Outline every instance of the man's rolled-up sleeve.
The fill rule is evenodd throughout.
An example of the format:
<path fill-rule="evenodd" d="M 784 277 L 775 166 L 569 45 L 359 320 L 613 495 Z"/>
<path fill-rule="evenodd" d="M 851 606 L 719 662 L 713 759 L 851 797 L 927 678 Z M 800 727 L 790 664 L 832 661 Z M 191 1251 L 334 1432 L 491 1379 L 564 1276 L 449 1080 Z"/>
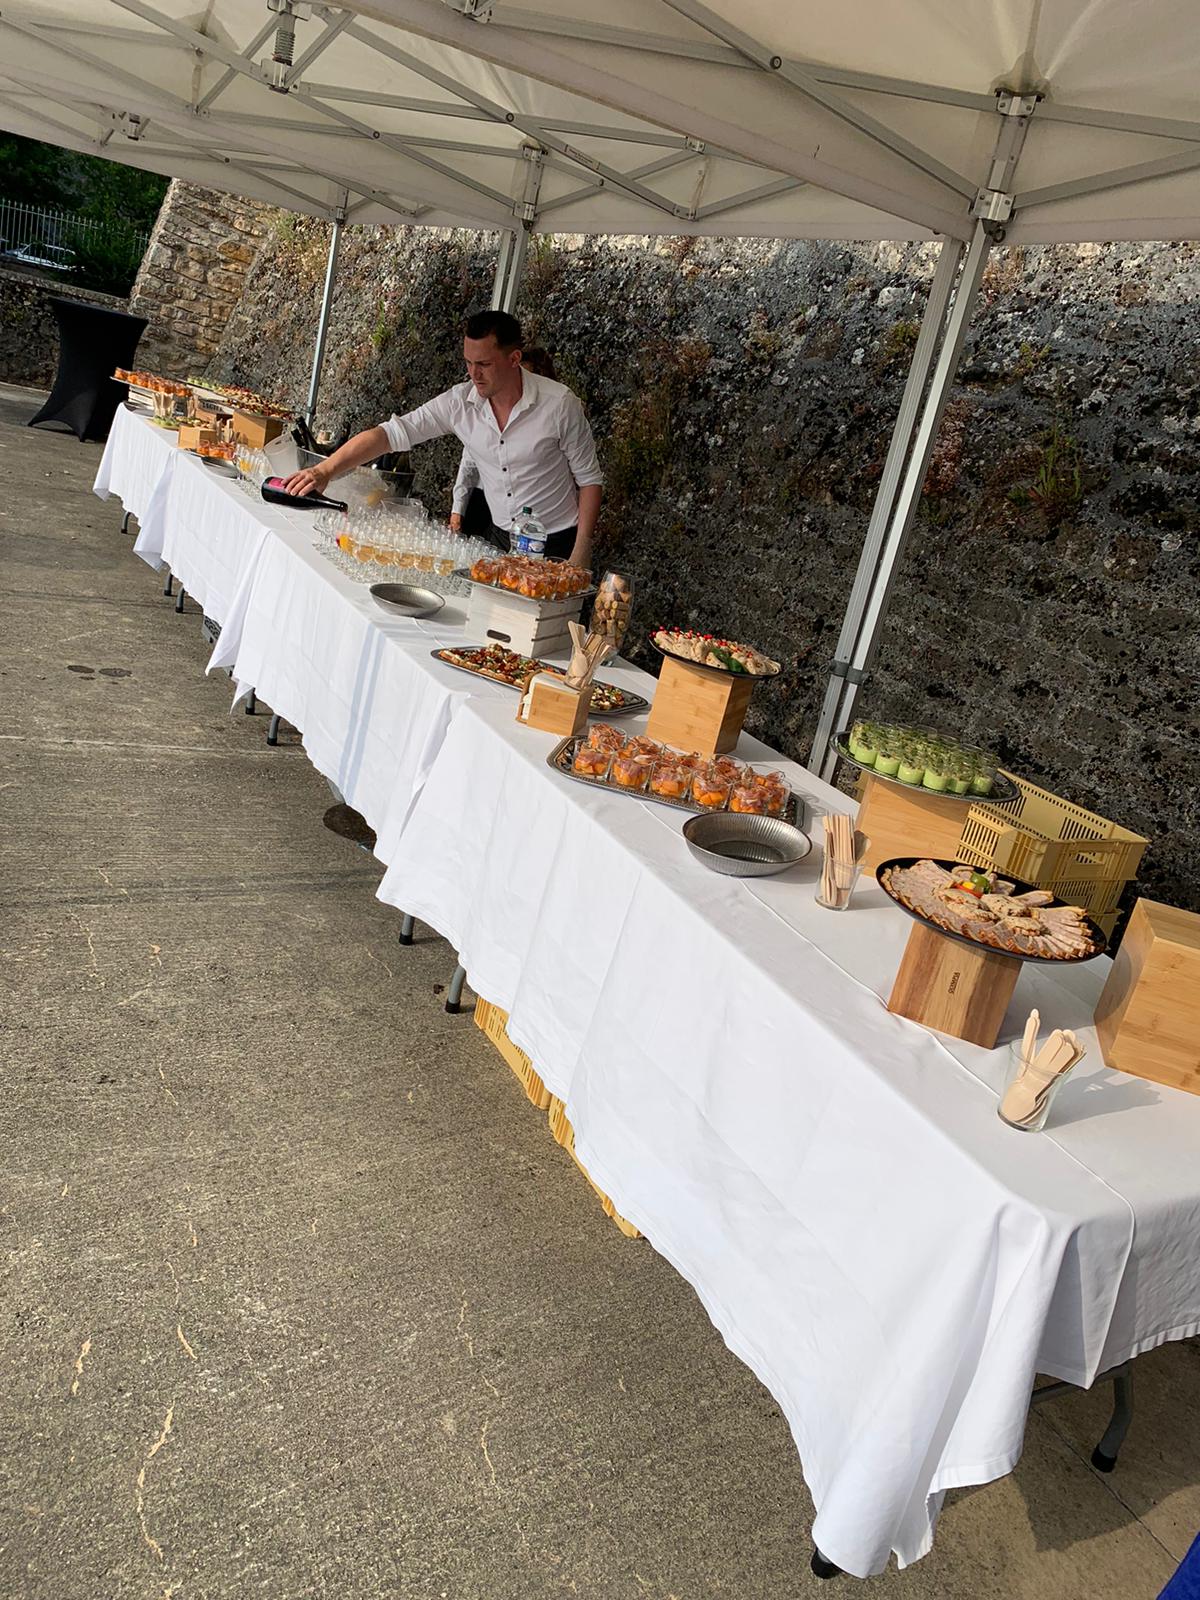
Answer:
<path fill-rule="evenodd" d="M 603 485 L 604 477 L 599 465 L 595 443 L 590 426 L 578 398 L 571 394 L 566 405 L 560 433 L 560 442 L 577 486 Z"/>
<path fill-rule="evenodd" d="M 454 391 L 447 391 L 404 415 L 395 415 L 381 424 L 388 438 L 390 449 L 397 452 L 407 451 L 416 445 L 454 432 L 452 403 Z"/>

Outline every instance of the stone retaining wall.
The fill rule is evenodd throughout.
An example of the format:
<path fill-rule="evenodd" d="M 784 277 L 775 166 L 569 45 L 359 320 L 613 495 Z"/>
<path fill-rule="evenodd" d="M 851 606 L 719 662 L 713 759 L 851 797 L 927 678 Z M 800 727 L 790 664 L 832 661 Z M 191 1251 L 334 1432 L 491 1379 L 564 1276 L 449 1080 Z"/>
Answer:
<path fill-rule="evenodd" d="M 260 202 L 225 194 L 173 179 L 163 203 L 130 298 L 131 309 L 151 320 L 140 347 L 138 360 L 147 367 L 180 376 L 203 372 L 219 343 L 230 314 L 240 300 L 260 248 L 284 214 Z"/>
<path fill-rule="evenodd" d="M 991 261 L 895 592 L 874 677 L 859 703 L 867 713 L 942 725 L 996 749 L 1016 771 L 1153 839 L 1141 878 L 1146 893 L 1200 911 L 1196 793 L 1199 786 L 1200 392 L 1194 352 L 1200 257 L 1197 245 L 1121 245 L 998 250 Z M 935 259 L 934 247 L 757 241 L 593 240 L 536 240 L 523 282 L 522 316 L 589 408 L 607 477 L 600 558 L 632 572 L 638 586 L 633 647 L 650 666 L 645 633 L 661 621 L 742 638 L 785 662 L 787 675 L 755 690 L 751 728 L 793 756 L 805 758 Z M 496 242 L 486 235 L 403 228 L 347 229 L 318 420 L 336 436 L 413 405 L 462 376 L 458 327 L 463 312 L 487 304 Z M 324 224 L 295 218 L 269 239 L 211 370 L 302 404 L 329 231 Z M 447 440 L 414 451 L 417 493 L 446 513 L 458 448 Z"/>

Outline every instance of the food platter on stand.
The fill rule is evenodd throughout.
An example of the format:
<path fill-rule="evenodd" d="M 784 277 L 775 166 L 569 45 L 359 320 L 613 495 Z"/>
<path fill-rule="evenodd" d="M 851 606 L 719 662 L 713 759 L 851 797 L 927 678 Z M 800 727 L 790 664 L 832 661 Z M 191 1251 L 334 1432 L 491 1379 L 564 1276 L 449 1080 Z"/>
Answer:
<path fill-rule="evenodd" d="M 1107 943 L 1105 935 L 1090 918 L 1081 917 L 1081 925 L 1093 947 L 1081 954 L 1053 955 L 1032 953 L 989 942 L 949 927 L 906 902 L 889 886 L 892 869 L 911 869 L 927 861 L 951 874 L 957 867 L 981 871 L 974 864 L 926 857 L 911 856 L 895 858 L 879 863 L 875 875 L 882 889 L 897 906 L 921 926 L 948 939 L 956 941 L 979 953 L 1026 962 L 1057 966 L 1090 960 L 1103 953 Z M 1001 871 L 986 869 L 985 875 L 1012 885 L 1011 898 L 1039 892 L 1036 887 Z M 1066 906 L 1067 902 L 1052 896 L 1038 910 L 1052 911 Z"/>
<path fill-rule="evenodd" d="M 831 740 L 832 747 L 840 758 L 870 776 L 911 794 L 958 803 L 968 807 L 975 804 L 1005 805 L 1021 799 L 1021 791 L 1009 776 L 1000 770 L 995 771 L 991 792 L 984 794 L 973 792 L 958 794 L 950 790 L 934 790 L 920 783 L 905 782 L 894 775 L 882 773 L 858 759 L 851 753 L 844 734 L 839 734 Z"/>
<path fill-rule="evenodd" d="M 768 681 L 782 675 L 783 670 L 781 666 L 776 665 L 773 671 L 758 673 L 746 671 L 736 671 L 727 667 L 706 662 L 700 662 L 678 653 L 664 648 L 651 637 L 650 642 L 654 650 L 665 660 L 674 662 L 720 679 L 746 680 L 750 682 Z"/>
<path fill-rule="evenodd" d="M 456 568 L 450 575 L 467 583 L 473 588 L 520 601 L 531 606 L 543 606 L 580 601 L 595 595 L 597 591 L 595 584 L 566 596 L 549 598 L 522 595 L 517 591 L 498 584 L 490 583 L 473 578 L 469 568 Z"/>

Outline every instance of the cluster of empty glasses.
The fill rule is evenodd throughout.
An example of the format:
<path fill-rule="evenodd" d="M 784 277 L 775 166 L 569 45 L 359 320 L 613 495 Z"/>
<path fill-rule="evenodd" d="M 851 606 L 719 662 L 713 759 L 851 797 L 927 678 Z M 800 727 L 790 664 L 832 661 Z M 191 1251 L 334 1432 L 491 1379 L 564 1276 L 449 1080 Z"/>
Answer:
<path fill-rule="evenodd" d="M 457 569 L 468 569 L 477 558 L 495 551 L 485 540 L 458 537 L 430 516 L 420 500 L 406 499 L 366 508 L 351 507 L 348 513 L 322 511 L 314 521 L 320 550 L 340 570 L 359 582 L 398 581 L 416 583 L 446 595 L 467 595 L 471 588 L 464 579 L 454 576 Z"/>
<path fill-rule="evenodd" d="M 263 481 L 271 474 L 273 470 L 265 450 L 239 442 L 235 446 L 233 463 L 237 470 L 240 486 L 253 498 L 258 499 Z"/>

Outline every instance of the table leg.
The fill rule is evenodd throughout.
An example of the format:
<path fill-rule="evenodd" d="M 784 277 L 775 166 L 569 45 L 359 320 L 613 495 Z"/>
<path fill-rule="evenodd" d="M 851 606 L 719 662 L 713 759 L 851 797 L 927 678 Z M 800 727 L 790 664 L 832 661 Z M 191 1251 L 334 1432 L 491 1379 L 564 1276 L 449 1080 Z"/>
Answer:
<path fill-rule="evenodd" d="M 131 511 L 126 511 L 123 516 L 121 527 L 122 535 L 128 532 L 129 525 L 132 515 Z"/>
<path fill-rule="evenodd" d="M 404 946 L 411 946 L 414 942 L 415 918 L 410 914 L 403 914 L 402 921 L 398 942 Z"/>
<path fill-rule="evenodd" d="M 280 714 L 274 714 L 271 718 L 266 738 L 266 742 L 271 746 L 277 746 L 278 742 L 278 736 L 281 719 Z"/>
<path fill-rule="evenodd" d="M 810 1564 L 811 1571 L 817 1578 L 825 1580 L 833 1578 L 840 1575 L 843 1570 L 824 1557 L 818 1548 L 814 1546 Z"/>
<path fill-rule="evenodd" d="M 178 613 L 182 613 L 184 609 L 185 593 L 184 586 L 180 584 L 177 597 L 176 596 L 175 611 Z"/>
<path fill-rule="evenodd" d="M 172 576 L 168 568 L 166 576 L 166 580 L 162 593 L 169 598 L 173 593 L 172 582 Z"/>
<path fill-rule="evenodd" d="M 446 1013 L 457 1015 L 461 1012 L 461 1001 L 466 979 L 466 970 L 460 963 L 456 967 L 450 983 L 445 1004 Z"/>
<path fill-rule="evenodd" d="M 245 714 L 250 715 L 255 715 L 257 702 L 255 689 L 251 689 L 247 697 L 244 708 Z"/>
<path fill-rule="evenodd" d="M 1098 1471 L 1109 1473 L 1115 1468 L 1120 1449 L 1132 1420 L 1132 1372 L 1127 1370 L 1117 1374 L 1113 1379 L 1114 1407 L 1108 1427 L 1092 1454 L 1092 1464 Z"/>

